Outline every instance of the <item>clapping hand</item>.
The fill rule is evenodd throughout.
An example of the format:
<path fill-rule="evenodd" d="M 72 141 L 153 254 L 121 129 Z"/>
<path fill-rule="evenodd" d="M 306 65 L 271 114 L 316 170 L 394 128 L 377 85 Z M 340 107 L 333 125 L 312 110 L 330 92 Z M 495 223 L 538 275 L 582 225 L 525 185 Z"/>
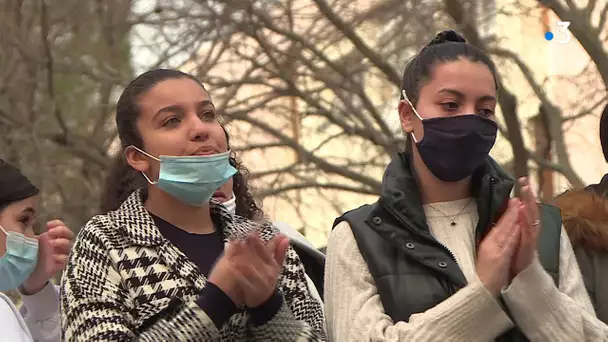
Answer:
<path fill-rule="evenodd" d="M 264 245 L 259 237 L 255 235 L 250 235 L 243 241 L 236 242 L 233 256 L 236 261 L 237 275 L 243 295 L 243 301 L 246 307 L 254 308 L 262 304 L 268 300 L 276 290 L 278 278 L 281 272 L 289 244 L 288 238 L 282 235 L 278 235 L 269 241 Z"/>
<path fill-rule="evenodd" d="M 256 234 L 252 233 L 243 240 L 234 240 L 227 244 L 224 255 L 218 260 L 209 277 L 209 281 L 224 291 L 233 301 L 237 305 L 244 305 L 252 309 L 262 304 L 270 298 L 276 289 L 278 278 L 281 272 L 289 244 L 289 239 L 280 233 L 264 244 Z"/>
<path fill-rule="evenodd" d="M 479 246 L 476 270 L 479 278 L 485 287 L 492 295 L 497 296 L 504 287 L 508 285 L 509 281 L 509 274 L 512 264 L 512 260 L 520 240 L 521 231 L 517 221 L 520 216 L 521 206 L 521 202 L 517 199 L 511 199 L 505 213 L 484 239 Z"/>
<path fill-rule="evenodd" d="M 521 228 L 521 233 L 516 252 L 513 257 L 511 265 L 511 274 L 513 278 L 531 265 L 537 253 L 538 238 L 540 231 L 540 223 L 539 208 L 536 199 L 526 178 L 522 178 L 518 180 L 521 187 L 521 203 L 519 207 L 519 211 L 518 224 Z"/>

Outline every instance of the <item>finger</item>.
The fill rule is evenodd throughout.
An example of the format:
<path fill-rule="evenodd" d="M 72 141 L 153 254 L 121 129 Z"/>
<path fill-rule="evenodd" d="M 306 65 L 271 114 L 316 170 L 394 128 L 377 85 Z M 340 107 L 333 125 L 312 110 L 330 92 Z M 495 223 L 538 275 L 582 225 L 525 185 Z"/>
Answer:
<path fill-rule="evenodd" d="M 238 262 L 235 266 L 237 273 L 247 279 L 249 285 L 257 289 L 267 286 L 266 278 L 264 276 L 264 272 L 269 272 L 270 268 L 268 266 L 261 263 L 261 260 L 256 260 L 258 261 L 248 262 L 250 260 L 243 260 L 243 262 Z"/>
<path fill-rule="evenodd" d="M 64 238 L 59 238 L 61 239 L 55 239 L 50 242 L 53 249 L 56 253 L 61 254 L 69 254 L 70 251 L 72 246 L 72 241 Z"/>
<path fill-rule="evenodd" d="M 268 242 L 266 245 L 266 249 L 273 255 L 275 254 L 277 246 L 281 239 L 286 237 L 284 234 L 278 233 L 270 240 Z"/>
<path fill-rule="evenodd" d="M 75 236 L 74 233 L 66 226 L 63 225 L 59 226 L 55 226 L 51 228 L 47 229 L 49 234 L 53 239 L 62 238 L 70 240 L 73 240 Z"/>
<path fill-rule="evenodd" d="M 538 222 L 529 218 L 529 210 L 522 210 L 521 216 L 523 216 L 522 222 L 523 222 L 521 234 L 522 238 L 522 246 L 527 249 L 532 248 L 536 248 L 537 241 L 537 237 L 539 232 L 539 226 L 534 222 Z"/>
<path fill-rule="evenodd" d="M 522 202 L 519 206 L 519 213 L 517 221 L 518 224 L 521 225 L 524 230 L 528 230 L 528 229 L 532 224 L 532 223 L 529 219 L 526 206 Z"/>
<path fill-rule="evenodd" d="M 286 256 L 290 243 L 289 244 L 289 239 L 284 236 L 280 236 L 278 241 L 277 244 L 276 250 L 274 254 L 275 261 L 277 265 L 283 266 Z"/>
<path fill-rule="evenodd" d="M 258 236 L 252 234 L 247 237 L 247 244 L 252 250 L 261 260 L 264 263 L 270 265 L 274 262 L 272 255 L 266 248 Z"/>
<path fill-rule="evenodd" d="M 538 219 L 538 205 L 537 200 L 527 179 L 522 177 L 520 180 L 520 184 L 522 187 L 522 199 L 528 208 L 527 208 L 531 215 L 529 215 L 533 222 Z"/>
<path fill-rule="evenodd" d="M 237 239 L 226 243 L 224 251 L 224 255 L 227 257 L 231 258 L 240 255 L 244 253 L 243 248 L 243 241 Z"/>
<path fill-rule="evenodd" d="M 511 233 L 508 239 L 505 243 L 504 247 L 504 251 L 506 255 L 507 258 L 511 258 L 518 246 L 521 238 L 522 229 L 520 225 L 516 224 L 513 228 Z"/>
<path fill-rule="evenodd" d="M 47 230 L 49 230 L 55 227 L 60 226 L 65 226 L 64 222 L 58 219 L 56 219 L 54 220 L 48 221 L 46 227 L 47 225 Z"/>
<path fill-rule="evenodd" d="M 246 296 L 253 293 L 257 290 L 258 286 L 256 286 L 252 278 L 251 278 L 247 275 L 242 273 L 240 270 L 236 269 L 236 273 L 235 271 L 233 275 L 235 279 L 239 285 L 240 289 L 244 296 Z"/>
<path fill-rule="evenodd" d="M 53 255 L 53 261 L 57 264 L 63 265 L 67 264 L 68 259 L 68 255 L 62 254 L 56 254 L 58 255 Z"/>
<path fill-rule="evenodd" d="M 266 249 L 272 256 L 273 260 L 275 258 L 277 247 L 279 243 L 283 239 L 289 239 L 288 237 L 280 233 L 278 233 L 271 239 L 266 244 Z"/>
<path fill-rule="evenodd" d="M 508 207 L 506 211 L 501 218 L 497 224 L 490 232 L 487 238 L 502 246 L 504 245 L 509 236 L 512 232 L 512 228 L 516 222 L 519 216 L 519 200 L 515 199 L 511 199 L 509 202 Z"/>

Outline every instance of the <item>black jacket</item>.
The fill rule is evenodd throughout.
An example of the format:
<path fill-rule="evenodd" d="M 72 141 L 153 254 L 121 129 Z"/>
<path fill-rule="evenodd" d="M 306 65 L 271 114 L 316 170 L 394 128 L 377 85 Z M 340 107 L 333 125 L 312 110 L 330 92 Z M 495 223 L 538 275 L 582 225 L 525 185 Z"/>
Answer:
<path fill-rule="evenodd" d="M 442 302 L 467 284 L 466 280 L 453 255 L 431 235 L 421 201 L 417 180 L 407 153 L 398 154 L 388 166 L 383 179 L 383 189 L 379 199 L 374 205 L 367 205 L 346 213 L 335 221 L 334 226 L 345 219 L 350 224 L 360 251 L 373 277 L 386 313 L 395 321 L 408 321 L 412 314 L 423 312 Z M 475 233 L 477 246 L 505 210 L 515 182 L 489 157 L 485 164 L 473 174 L 473 191 L 478 204 L 479 222 Z M 541 262 L 556 282 L 559 277 L 559 253 L 561 222 L 558 209 L 544 205 L 539 250 Z M 526 341 L 525 336 L 516 328 L 500 336 L 499 341 Z"/>

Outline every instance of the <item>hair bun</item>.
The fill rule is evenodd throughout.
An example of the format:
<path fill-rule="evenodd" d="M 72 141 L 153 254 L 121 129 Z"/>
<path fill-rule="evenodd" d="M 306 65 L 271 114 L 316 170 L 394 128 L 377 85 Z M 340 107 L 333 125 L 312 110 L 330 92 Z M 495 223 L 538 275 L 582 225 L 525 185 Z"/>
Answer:
<path fill-rule="evenodd" d="M 433 40 L 428 44 L 428 46 L 446 43 L 447 42 L 455 42 L 466 43 L 466 39 L 455 31 L 453 30 L 446 30 L 437 34 Z"/>

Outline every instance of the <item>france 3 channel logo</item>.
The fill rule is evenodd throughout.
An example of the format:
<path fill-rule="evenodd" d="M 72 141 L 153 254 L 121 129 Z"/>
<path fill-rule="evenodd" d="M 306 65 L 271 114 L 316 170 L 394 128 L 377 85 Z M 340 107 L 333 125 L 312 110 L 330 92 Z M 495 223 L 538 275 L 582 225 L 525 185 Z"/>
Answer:
<path fill-rule="evenodd" d="M 571 25 L 569 21 L 558 21 L 556 24 L 558 32 L 554 33 L 550 31 L 545 33 L 545 40 L 550 41 L 556 40 L 555 41 L 560 44 L 566 44 L 570 42 L 572 37 L 570 32 L 567 28 Z"/>

